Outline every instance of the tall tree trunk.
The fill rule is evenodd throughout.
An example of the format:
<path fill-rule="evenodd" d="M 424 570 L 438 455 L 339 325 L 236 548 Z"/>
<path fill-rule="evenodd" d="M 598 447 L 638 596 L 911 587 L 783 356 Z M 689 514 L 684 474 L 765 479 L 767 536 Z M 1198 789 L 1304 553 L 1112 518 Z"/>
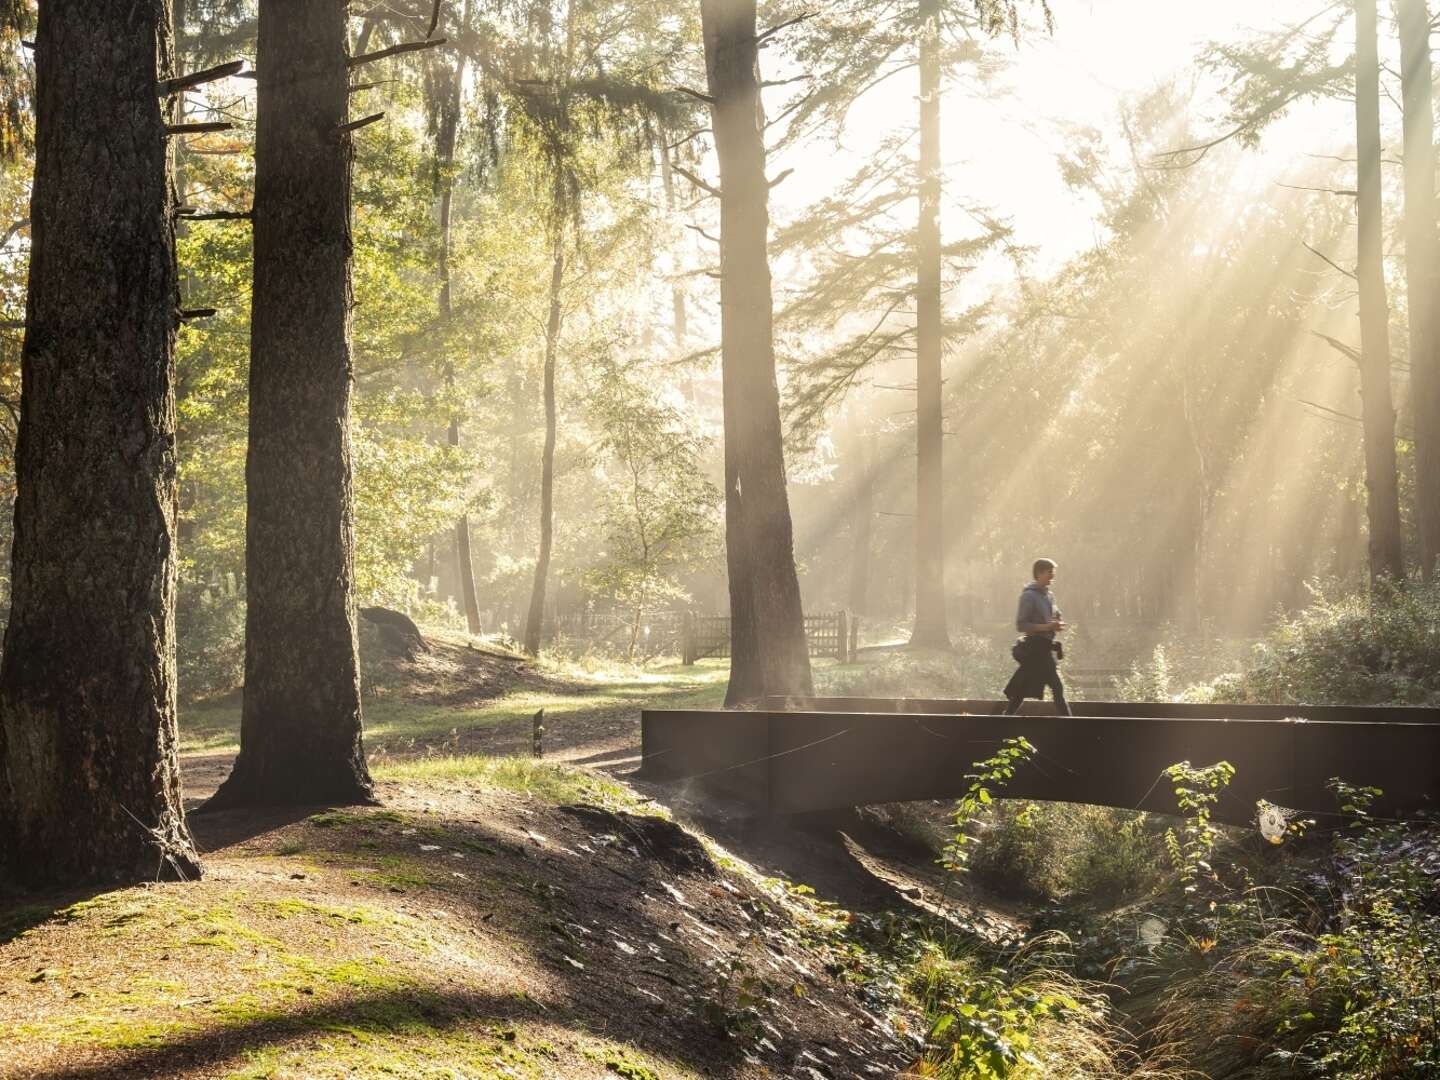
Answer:
<path fill-rule="evenodd" d="M 254 208 L 254 271 L 247 471 L 247 594 L 246 667 L 240 753 L 232 773 L 208 807 L 250 803 L 350 803 L 374 801 L 363 750 L 354 586 L 354 522 L 350 408 L 353 375 L 350 350 L 351 266 L 350 198 L 351 140 L 336 129 L 347 120 L 346 5 L 342 0 L 262 0 L 259 8 L 257 125 Z"/>
<path fill-rule="evenodd" d="M 862 435 L 856 442 L 859 470 L 851 514 L 853 538 L 848 606 L 852 613 L 868 613 L 870 567 L 872 550 L 872 530 L 874 514 L 873 499 L 875 476 L 874 450 L 869 444 L 872 437 Z"/>
<path fill-rule="evenodd" d="M 1437 311 L 1437 232 L 1429 19 L 1425 0 L 1396 0 L 1402 67 L 1405 238 L 1412 404 L 1415 420 L 1416 479 L 1415 504 L 1419 529 L 1421 569 L 1427 579 L 1434 576 L 1440 551 L 1440 332 L 1440 315 Z"/>
<path fill-rule="evenodd" d="M 1369 534 L 1369 572 L 1372 583 L 1386 577 L 1404 580 L 1395 441 L 1395 414 L 1392 397 L 1389 349 L 1388 306 L 1384 279 L 1378 41 L 1376 0 L 1356 0 L 1356 113 L 1357 135 L 1357 272 L 1361 341 L 1360 370 Z"/>
<path fill-rule="evenodd" d="M 772 332 L 772 297 L 768 253 L 768 182 L 765 175 L 764 123 L 759 81 L 755 0 L 701 0 L 702 28 L 721 190 L 721 325 L 727 556 L 731 613 L 731 675 L 725 703 L 731 705 L 769 694 L 811 693 L 812 680 L 793 550 L 793 532 L 788 501 Z"/>
<path fill-rule="evenodd" d="M 174 623 L 176 501 L 174 354 L 179 302 L 166 131 L 171 101 L 156 96 L 156 82 L 174 73 L 167 4 L 117 5 L 106 0 L 44 3 L 36 38 L 36 161 L 31 204 L 32 235 L 19 429 L 11 606 L 0 670 L 0 880 L 33 884 L 109 883 L 198 875 L 199 863 L 183 817 L 176 754 Z"/>
<path fill-rule="evenodd" d="M 671 267 L 674 277 L 671 287 L 672 311 L 672 322 L 675 356 L 679 358 L 684 356 L 688 337 L 688 318 L 686 296 L 677 267 Z M 659 133 L 659 145 L 660 167 L 667 214 L 673 219 L 677 210 L 677 205 L 670 152 L 663 129 Z M 687 365 L 684 380 L 684 388 L 687 400 L 693 403 L 695 399 L 695 389 L 693 377 Z"/>
<path fill-rule="evenodd" d="M 555 374 L 562 315 L 561 298 L 564 270 L 564 227 L 557 222 L 555 235 L 552 241 L 552 267 L 548 317 L 546 331 L 543 383 L 543 394 L 546 426 L 542 460 L 540 543 L 525 631 L 524 650 L 533 657 L 539 654 L 542 634 L 547 581 L 553 543 L 553 495 L 554 461 L 557 431 Z"/>
<path fill-rule="evenodd" d="M 910 645 L 931 648 L 949 648 L 944 577 L 943 492 L 942 339 L 940 197 L 940 26 L 938 0 L 920 0 L 921 28 L 919 59 L 920 82 L 919 211 L 917 238 L 917 496 L 915 520 L 915 622 Z"/>
<path fill-rule="evenodd" d="M 448 350 L 448 333 L 453 317 L 452 288 L 450 270 L 451 235 L 455 149 L 463 100 L 466 53 L 459 50 L 443 104 L 436 146 L 437 183 L 439 188 L 438 220 L 440 236 L 439 267 L 440 288 L 438 304 L 444 339 Z M 462 513 L 454 526 L 456 558 L 462 602 L 470 634 L 479 634 L 481 629 L 472 558 L 468 514 Z M 458 447 L 460 443 L 459 415 L 451 413 L 446 439 L 451 447 Z M 453 391 L 455 380 L 453 363 L 447 352 L 444 367 L 444 377 L 447 389 Z M 471 1 L 464 4 L 461 22 L 461 36 L 468 34 L 471 20 Z"/>

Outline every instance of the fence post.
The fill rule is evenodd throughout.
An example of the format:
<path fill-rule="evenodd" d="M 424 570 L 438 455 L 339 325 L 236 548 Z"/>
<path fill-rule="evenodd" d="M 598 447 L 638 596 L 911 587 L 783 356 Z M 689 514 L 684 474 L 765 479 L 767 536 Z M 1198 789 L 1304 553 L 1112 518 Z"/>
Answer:
<path fill-rule="evenodd" d="M 837 630 L 834 657 L 842 663 L 847 660 L 848 631 L 848 619 L 846 610 L 842 609 L 837 613 Z"/>
<path fill-rule="evenodd" d="M 848 649 L 848 658 L 847 662 L 853 664 L 857 662 L 858 654 L 858 634 L 860 622 L 859 616 L 852 616 L 850 623 L 850 629 Z"/>
<path fill-rule="evenodd" d="M 681 639 L 682 663 L 687 666 L 695 664 L 694 646 L 693 639 L 693 615 L 688 609 L 683 616 Z"/>

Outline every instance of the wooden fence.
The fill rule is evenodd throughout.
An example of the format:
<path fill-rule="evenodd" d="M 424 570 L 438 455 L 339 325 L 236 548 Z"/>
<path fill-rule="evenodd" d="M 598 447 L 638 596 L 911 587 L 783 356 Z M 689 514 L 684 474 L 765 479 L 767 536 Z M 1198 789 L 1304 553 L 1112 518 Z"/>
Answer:
<path fill-rule="evenodd" d="M 842 610 L 838 612 L 803 616 L 810 657 L 832 657 L 844 662 L 853 662 L 858 638 L 859 619 Z M 687 665 L 708 657 L 730 657 L 731 640 L 729 616 L 699 616 L 687 613 L 681 629 L 682 659 Z"/>

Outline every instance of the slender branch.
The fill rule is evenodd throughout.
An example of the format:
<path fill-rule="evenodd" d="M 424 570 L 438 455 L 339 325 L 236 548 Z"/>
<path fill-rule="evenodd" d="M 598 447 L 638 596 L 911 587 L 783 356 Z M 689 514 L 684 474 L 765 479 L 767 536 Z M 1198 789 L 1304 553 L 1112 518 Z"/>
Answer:
<path fill-rule="evenodd" d="M 785 29 L 814 17 L 817 12 L 802 12 L 802 13 L 780 23 L 758 34 L 755 40 L 757 47 L 763 47 L 768 40 Z"/>
<path fill-rule="evenodd" d="M 239 59 L 186 75 L 171 78 L 157 82 L 157 93 L 161 96 L 166 96 L 214 81 L 239 74 L 245 68 L 245 60 Z"/>
<path fill-rule="evenodd" d="M 253 211 L 200 211 L 190 207 L 182 207 L 177 210 L 179 216 L 188 221 L 230 221 L 253 220 Z"/>
<path fill-rule="evenodd" d="M 9 226 L 4 235 L 0 240 L 0 249 L 3 249 L 16 234 L 31 224 L 30 218 L 26 217 L 18 220 L 14 222 Z"/>
<path fill-rule="evenodd" d="M 672 164 L 672 169 L 686 179 L 693 185 L 709 193 L 717 198 L 721 196 L 720 190 L 687 169 L 677 164 Z"/>
<path fill-rule="evenodd" d="M 1363 426 L 1363 418 L 1349 414 L 1321 405 L 1308 399 L 1296 398 L 1295 400 L 1299 403 L 1348 422 Z"/>
<path fill-rule="evenodd" d="M 166 135 L 182 135 L 201 134 L 233 130 L 236 125 L 229 122 L 218 121 L 216 122 L 201 122 L 166 125 L 165 129 Z"/>
<path fill-rule="evenodd" d="M 1323 340 L 1333 348 L 1358 366 L 1361 362 L 1361 355 L 1359 350 L 1335 338 L 1318 331 L 1311 331 L 1315 336 Z"/>
<path fill-rule="evenodd" d="M 378 121 L 384 118 L 386 114 L 381 111 L 337 126 L 336 133 L 342 136 L 353 132 Z"/>
<path fill-rule="evenodd" d="M 1306 242 L 1302 241 L 1302 245 L 1308 250 L 1334 269 L 1353 280 L 1358 280 L 1355 272 L 1346 269 L 1336 263 L 1331 259 Z"/>
<path fill-rule="evenodd" d="M 347 59 L 347 67 L 352 69 L 358 66 L 396 55 L 433 48 L 447 43 L 447 38 L 429 38 L 423 41 L 404 43 L 373 52 L 355 56 Z"/>
<path fill-rule="evenodd" d="M 427 39 L 433 37 L 439 23 L 442 8 L 443 0 L 435 0 L 429 25 L 426 35 Z"/>
<path fill-rule="evenodd" d="M 218 309 L 212 308 L 194 308 L 192 309 L 180 309 L 179 314 L 182 321 L 186 321 L 212 317 L 218 314 Z"/>
<path fill-rule="evenodd" d="M 772 188 L 776 187 L 786 179 L 794 172 L 794 168 L 786 168 L 772 180 L 768 181 L 768 186 Z"/>
<path fill-rule="evenodd" d="M 10 320 L 0 320 L 0 330 L 14 330 L 23 331 L 26 325 L 24 320 Z"/>
<path fill-rule="evenodd" d="M 697 233 L 705 239 L 718 244 L 720 243 L 720 239 L 707 232 L 700 226 L 688 223 L 685 227 Z"/>
<path fill-rule="evenodd" d="M 1276 186 L 1292 190 L 1320 192 L 1352 197 L 1358 197 L 1358 191 L 1353 189 L 1337 189 L 1317 186 L 1295 185 L 1282 182 L 1276 182 Z"/>
<path fill-rule="evenodd" d="M 768 88 L 788 85 L 809 80 L 815 77 L 812 73 L 805 73 L 787 79 L 771 80 L 765 80 L 760 83 L 762 88 Z"/>
<path fill-rule="evenodd" d="M 680 93 L 710 105 L 716 104 L 716 98 L 713 96 L 692 88 L 684 86 L 679 86 L 675 89 Z"/>

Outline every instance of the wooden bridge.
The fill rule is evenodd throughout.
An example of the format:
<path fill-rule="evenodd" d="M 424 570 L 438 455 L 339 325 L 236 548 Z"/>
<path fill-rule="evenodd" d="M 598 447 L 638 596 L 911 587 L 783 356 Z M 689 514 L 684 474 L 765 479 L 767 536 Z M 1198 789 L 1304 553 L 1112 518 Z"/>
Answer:
<path fill-rule="evenodd" d="M 773 698 L 754 710 L 645 710 L 642 715 L 642 772 L 648 778 L 684 783 L 741 800 L 758 814 L 793 814 L 878 803 L 958 798 L 974 762 L 988 758 L 1006 737 L 1025 736 L 1037 749 L 1032 760 L 1020 768 L 1003 793 L 1006 797 L 1074 802 L 1175 814 L 1174 791 L 1163 770 L 1182 759 L 1201 766 L 1224 760 L 1235 766 L 1236 775 L 1216 808 L 1215 819 L 1236 824 L 1252 823 L 1259 799 L 1323 819 L 1335 815 L 1335 803 L 1325 784 L 1332 777 L 1383 789 L 1372 810 L 1379 816 L 1408 816 L 1440 806 L 1440 709 L 1411 707 L 1197 705 L 1097 701 L 1074 703 L 1083 715 L 1057 718 L 1050 703 L 1028 702 L 1019 717 L 998 715 L 1003 703 L 979 700 L 838 698 Z"/>

